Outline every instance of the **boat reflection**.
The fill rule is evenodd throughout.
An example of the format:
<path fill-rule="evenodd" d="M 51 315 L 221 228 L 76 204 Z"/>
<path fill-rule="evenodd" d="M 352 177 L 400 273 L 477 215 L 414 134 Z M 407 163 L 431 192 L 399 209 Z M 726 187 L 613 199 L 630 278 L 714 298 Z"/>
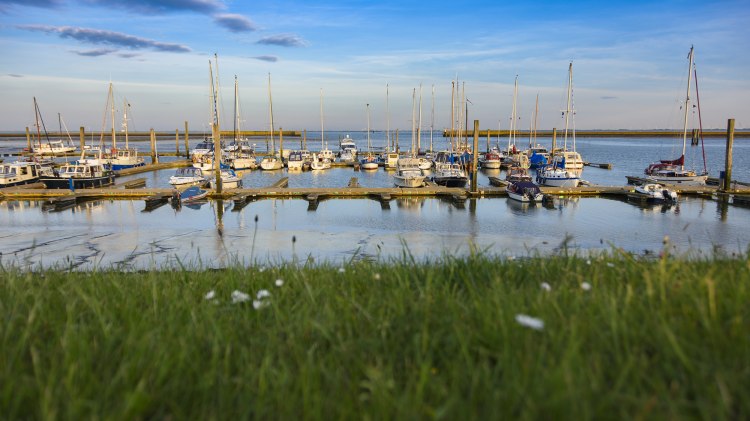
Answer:
<path fill-rule="evenodd" d="M 395 199 L 396 203 L 398 209 L 401 209 L 411 211 L 418 211 L 424 206 L 425 202 L 425 197 L 402 197 Z"/>

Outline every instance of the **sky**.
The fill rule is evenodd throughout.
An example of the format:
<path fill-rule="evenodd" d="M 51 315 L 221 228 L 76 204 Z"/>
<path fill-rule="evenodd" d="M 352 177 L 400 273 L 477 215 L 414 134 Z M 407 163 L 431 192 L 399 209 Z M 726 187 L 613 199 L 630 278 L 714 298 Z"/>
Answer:
<path fill-rule="evenodd" d="M 161 0 L 0 0 L 0 131 L 22 130 L 35 124 L 34 97 L 48 129 L 56 131 L 60 117 L 68 129 L 106 130 L 112 124 L 105 119 L 108 84 L 113 83 L 117 116 L 129 102 L 130 130 L 182 130 L 186 120 L 192 132 L 209 131 L 212 117 L 209 102 L 209 60 L 215 67 L 217 56 L 221 129 L 233 129 L 236 76 L 241 129 L 262 130 L 269 128 L 269 76 L 276 129 L 320 131 L 322 119 L 325 130 L 364 130 L 370 120 L 371 129 L 411 129 L 413 109 L 418 122 L 421 91 L 422 130 L 450 128 L 452 83 L 456 80 L 467 98 L 468 120 L 479 120 L 481 129 L 509 129 L 514 97 L 514 80 L 518 77 L 517 128 L 530 128 L 538 95 L 538 129 L 564 128 L 569 63 L 573 69 L 573 123 L 577 129 L 682 129 L 681 106 L 685 99 L 690 46 L 694 46 L 703 128 L 726 129 L 728 118 L 735 118 L 737 128 L 750 127 L 750 5 L 747 1 L 522 1 L 434 1 Z M 692 125 L 697 115 L 693 107 L 690 117 Z"/>

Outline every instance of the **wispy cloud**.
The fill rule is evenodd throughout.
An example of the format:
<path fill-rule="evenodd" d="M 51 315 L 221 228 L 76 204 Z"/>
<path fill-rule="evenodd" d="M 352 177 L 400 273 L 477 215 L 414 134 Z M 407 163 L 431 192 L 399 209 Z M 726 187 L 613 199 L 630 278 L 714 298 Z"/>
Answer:
<path fill-rule="evenodd" d="M 83 42 L 93 44 L 101 44 L 118 46 L 133 49 L 143 49 L 150 48 L 158 51 L 183 53 L 192 51 L 185 45 L 166 43 L 117 32 L 87 28 L 64 26 L 28 25 L 18 25 L 18 29 L 55 34 L 62 38 L 70 38 Z"/>
<path fill-rule="evenodd" d="M 601 96 L 600 99 L 604 100 L 608 100 L 617 99 L 617 97 L 615 96 Z"/>
<path fill-rule="evenodd" d="M 0 0 L 0 11 L 4 11 L 7 6 L 12 5 L 30 6 L 34 7 L 47 8 L 54 8 L 59 6 L 63 4 L 63 0 Z"/>
<path fill-rule="evenodd" d="M 295 34 L 278 34 L 264 37 L 257 41 L 257 44 L 270 45 L 274 45 L 288 47 L 305 47 L 309 45 L 307 41 Z"/>
<path fill-rule="evenodd" d="M 105 7 L 115 7 L 138 13 L 147 14 L 165 14 L 177 12 L 190 11 L 204 13 L 215 13 L 225 9 L 225 4 L 219 0 L 134 0 L 124 1 L 98 0 L 83 0 L 87 3 Z"/>
<path fill-rule="evenodd" d="M 140 56 L 140 54 L 134 53 L 120 53 L 116 55 L 122 58 L 132 58 Z"/>
<path fill-rule="evenodd" d="M 257 26 L 252 21 L 246 17 L 238 14 L 215 14 L 213 17 L 215 23 L 233 32 L 251 32 L 257 30 Z"/>
<path fill-rule="evenodd" d="M 80 56 L 92 57 L 96 57 L 110 54 L 118 50 L 112 49 L 101 48 L 101 49 L 88 50 L 84 51 L 72 50 L 71 52 Z"/>
<path fill-rule="evenodd" d="M 15 74 L 8 74 L 8 76 L 16 78 L 20 78 L 24 77 L 23 75 Z"/>
<path fill-rule="evenodd" d="M 252 57 L 252 58 L 263 61 L 270 62 L 276 62 L 280 59 L 276 56 L 268 55 L 260 55 L 262 56 L 258 56 Z"/>

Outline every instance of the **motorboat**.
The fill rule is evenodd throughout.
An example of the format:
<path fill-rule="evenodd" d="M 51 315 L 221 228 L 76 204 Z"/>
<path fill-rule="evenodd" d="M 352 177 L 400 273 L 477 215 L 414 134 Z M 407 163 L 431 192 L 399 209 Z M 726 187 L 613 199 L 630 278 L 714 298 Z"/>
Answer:
<path fill-rule="evenodd" d="M 396 172 L 394 175 L 394 182 L 397 187 L 404 187 L 411 188 L 423 186 L 425 177 L 422 173 L 422 171 L 419 166 L 419 159 L 408 157 L 406 158 L 400 158 L 397 163 Z"/>
<path fill-rule="evenodd" d="M 220 175 L 223 188 L 228 189 L 233 189 L 242 187 L 242 181 L 241 177 L 236 174 L 233 170 L 229 169 L 224 169 L 220 171 Z M 215 177 L 210 179 L 209 184 L 211 188 L 215 189 L 217 188 L 216 181 Z"/>
<path fill-rule="evenodd" d="M 448 187 L 458 187 L 462 188 L 466 186 L 468 179 L 465 171 L 460 164 L 445 162 L 435 162 L 435 170 L 432 179 L 436 184 Z"/>
<path fill-rule="evenodd" d="M 40 177 L 40 181 L 44 183 L 47 188 L 54 189 L 72 188 L 70 189 L 105 187 L 114 184 L 114 172 L 105 168 L 103 164 L 74 163 L 62 165 L 56 176 L 51 176 Z"/>
<path fill-rule="evenodd" d="M 531 181 L 517 181 L 511 182 L 506 186 L 506 191 L 510 199 L 522 202 L 540 202 L 543 200 L 544 196 L 539 187 L 539 186 Z"/>
<path fill-rule="evenodd" d="M 540 170 L 537 171 L 537 183 L 540 185 L 556 187 L 562 187 L 566 188 L 571 187 L 577 187 L 581 181 L 580 176 L 563 168 L 558 168 L 550 165 Z"/>
<path fill-rule="evenodd" d="M 176 186 L 193 185 L 206 183 L 207 179 L 204 175 L 203 171 L 199 168 L 194 167 L 189 167 L 177 168 L 175 175 L 171 176 L 169 180 L 169 184 Z"/>
<path fill-rule="evenodd" d="M 16 186 L 38 182 L 43 171 L 40 164 L 33 162 L 16 161 L 11 163 L 4 163 L 0 164 L 0 188 Z"/>
<path fill-rule="evenodd" d="M 633 198 L 650 203 L 675 203 L 678 198 L 678 194 L 674 191 L 661 184 L 655 183 L 649 183 L 635 187 Z"/>

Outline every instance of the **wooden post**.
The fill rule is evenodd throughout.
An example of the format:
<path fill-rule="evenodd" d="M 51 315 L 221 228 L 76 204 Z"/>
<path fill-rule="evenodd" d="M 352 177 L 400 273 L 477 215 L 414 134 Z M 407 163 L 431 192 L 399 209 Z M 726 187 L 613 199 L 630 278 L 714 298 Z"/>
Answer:
<path fill-rule="evenodd" d="M 556 137 L 557 133 L 556 128 L 553 128 L 552 131 L 552 148 L 550 152 L 550 162 L 556 148 Z"/>
<path fill-rule="evenodd" d="M 395 149 L 397 153 L 400 153 L 399 146 L 399 129 L 396 129 L 395 138 L 395 143 L 396 147 Z"/>
<path fill-rule="evenodd" d="M 176 129 L 175 132 L 175 143 L 176 147 L 175 156 L 178 157 L 179 155 L 179 129 Z"/>
<path fill-rule="evenodd" d="M 488 128 L 487 133 L 487 152 L 491 151 L 490 150 L 490 132 Z"/>
<path fill-rule="evenodd" d="M 151 154 L 150 152 L 151 159 L 151 163 L 153 164 L 158 163 L 156 153 L 156 148 L 155 133 L 153 128 L 151 128 L 150 131 L 150 138 Z"/>
<path fill-rule="evenodd" d="M 307 133 L 306 129 L 304 129 L 303 136 L 303 144 L 302 149 L 305 150 L 307 149 L 306 143 L 307 141 Z"/>
<path fill-rule="evenodd" d="M 184 144 L 185 148 L 186 158 L 190 158 L 189 145 L 189 139 L 188 124 L 188 120 L 184 122 L 185 127 Z"/>
<path fill-rule="evenodd" d="M 280 149 L 279 151 L 280 155 L 279 156 L 283 164 L 283 128 L 280 127 L 279 130 L 279 145 Z"/>
<path fill-rule="evenodd" d="M 215 177 L 215 185 L 216 193 L 221 194 L 223 189 L 223 183 L 221 179 L 221 173 L 220 168 L 222 152 L 221 148 L 220 135 L 220 130 L 218 124 L 212 124 L 212 136 L 214 143 L 213 161 L 214 165 Z"/>
<path fill-rule="evenodd" d="M 474 120 L 473 143 L 472 165 L 471 172 L 471 192 L 475 194 L 478 193 L 477 173 L 478 161 L 478 150 L 479 128 L 479 120 Z"/>
<path fill-rule="evenodd" d="M 82 154 L 85 149 L 85 130 L 83 126 L 82 126 L 80 127 L 79 128 L 79 136 L 81 152 L 82 152 Z"/>
<path fill-rule="evenodd" d="M 732 162 L 733 146 L 735 123 L 735 119 L 728 119 L 727 138 L 726 148 L 725 163 L 725 174 L 723 182 L 723 190 L 728 192 L 731 188 L 732 168 Z"/>
<path fill-rule="evenodd" d="M 26 131 L 26 133 L 27 147 L 30 154 L 33 150 L 32 148 L 31 141 L 30 132 L 28 127 L 26 127 L 25 129 Z"/>

